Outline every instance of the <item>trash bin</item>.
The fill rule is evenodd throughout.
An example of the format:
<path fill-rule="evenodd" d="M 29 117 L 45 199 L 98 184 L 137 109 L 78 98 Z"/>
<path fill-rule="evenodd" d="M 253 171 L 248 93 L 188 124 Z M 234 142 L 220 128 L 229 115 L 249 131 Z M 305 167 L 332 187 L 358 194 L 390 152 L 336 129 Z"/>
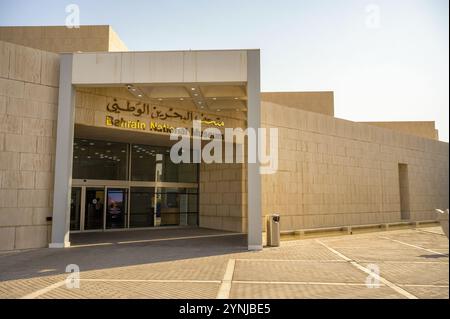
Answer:
<path fill-rule="evenodd" d="M 273 214 L 268 217 L 267 233 L 267 245 L 273 247 L 279 247 L 280 245 L 280 224 L 279 226 L 280 220 L 280 215 L 278 214 Z"/>

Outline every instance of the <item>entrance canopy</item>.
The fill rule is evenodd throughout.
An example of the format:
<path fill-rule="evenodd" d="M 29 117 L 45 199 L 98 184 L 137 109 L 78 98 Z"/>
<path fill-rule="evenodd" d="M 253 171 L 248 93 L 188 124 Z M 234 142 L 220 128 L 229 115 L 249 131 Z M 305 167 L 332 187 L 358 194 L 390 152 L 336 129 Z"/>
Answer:
<path fill-rule="evenodd" d="M 138 101 L 164 104 L 177 109 L 193 110 L 197 112 L 213 113 L 222 112 L 237 112 L 246 114 L 247 126 L 251 128 L 258 128 L 260 124 L 260 67 L 259 50 L 225 50 L 221 51 L 181 51 L 159 52 L 114 52 L 61 54 L 60 81 L 55 174 L 52 239 L 50 247 L 69 247 L 70 199 L 72 176 L 72 158 L 75 118 L 75 98 L 77 88 L 120 88 L 127 91 Z M 252 250 L 262 249 L 261 202 L 261 181 L 258 164 L 249 163 L 247 171 L 248 195 L 247 214 L 248 248 Z M 120 111 L 129 111 L 130 107 L 114 105 Z"/>

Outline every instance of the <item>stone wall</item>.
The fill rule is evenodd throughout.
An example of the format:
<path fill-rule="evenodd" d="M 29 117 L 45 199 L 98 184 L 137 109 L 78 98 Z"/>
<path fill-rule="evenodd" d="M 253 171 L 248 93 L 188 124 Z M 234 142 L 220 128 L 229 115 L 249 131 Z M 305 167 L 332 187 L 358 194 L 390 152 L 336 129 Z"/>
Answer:
<path fill-rule="evenodd" d="M 311 112 L 319 113 L 331 116 L 334 116 L 334 92 L 330 91 L 317 92 L 261 92 L 261 101 L 265 102 L 269 102 L 289 107 L 300 109 Z"/>
<path fill-rule="evenodd" d="M 438 131 L 435 127 L 435 121 L 396 121 L 394 122 L 359 122 L 366 124 L 380 127 L 393 130 L 404 133 L 431 139 L 439 140 L 439 135 Z"/>
<path fill-rule="evenodd" d="M 52 215 L 53 176 L 59 73 L 59 59 L 57 54 L 45 52 L 0 41 L 0 250 L 24 249 L 47 246 L 50 229 L 50 223 L 45 219 Z"/>
<path fill-rule="evenodd" d="M 263 216 L 277 211 L 282 215 L 281 228 L 287 230 L 314 228 L 333 226 L 393 222 L 401 220 L 400 210 L 399 179 L 398 163 L 408 164 L 411 217 L 412 220 L 434 219 L 434 208 L 448 208 L 449 196 L 448 144 L 434 140 L 422 138 L 368 125 L 343 120 L 324 115 L 286 107 L 272 103 L 262 102 L 262 122 L 264 127 L 279 127 L 279 169 L 276 174 L 263 176 L 262 198 Z"/>
<path fill-rule="evenodd" d="M 79 51 L 86 52 L 127 51 L 127 47 L 109 25 L 84 25 L 77 28 L 68 28 L 64 26 L 22 26 L 0 27 L 0 41 L 5 41 L 33 48 L 57 53 L 68 52 L 75 52 Z"/>
<path fill-rule="evenodd" d="M 202 163 L 200 166 L 200 196 L 199 200 L 200 216 L 199 218 L 201 227 L 239 232 L 247 232 L 247 174 L 246 165 L 237 163 L 233 164 L 218 164 L 214 163 L 210 164 Z"/>

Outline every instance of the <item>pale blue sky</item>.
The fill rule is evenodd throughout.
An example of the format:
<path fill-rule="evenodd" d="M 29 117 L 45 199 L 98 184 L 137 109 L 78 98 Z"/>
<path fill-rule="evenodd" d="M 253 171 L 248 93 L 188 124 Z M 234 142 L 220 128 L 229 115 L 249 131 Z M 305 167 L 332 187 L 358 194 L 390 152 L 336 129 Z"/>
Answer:
<path fill-rule="evenodd" d="M 196 0 L 112 1 L 0 0 L 0 25 L 64 25 L 66 16 L 65 7 L 71 3 L 79 4 L 81 24 L 111 24 L 130 50 L 214 49 L 261 48 L 262 91 L 298 91 L 331 90 L 335 91 L 335 108 L 337 117 L 358 121 L 421 120 L 436 120 L 442 141 L 449 141 L 449 0 L 291 0 Z M 368 27 L 366 20 L 372 16 L 365 11 L 371 3 L 379 7 L 379 28 Z"/>

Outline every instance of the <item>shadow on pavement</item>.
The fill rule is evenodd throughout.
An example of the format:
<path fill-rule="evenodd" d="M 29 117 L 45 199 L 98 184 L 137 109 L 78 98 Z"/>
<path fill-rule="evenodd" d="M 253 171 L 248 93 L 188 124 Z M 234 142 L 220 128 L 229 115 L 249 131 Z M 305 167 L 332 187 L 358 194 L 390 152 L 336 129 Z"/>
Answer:
<path fill-rule="evenodd" d="M 110 268 L 148 264 L 169 261 L 224 255 L 247 251 L 246 235 L 198 228 L 187 228 L 189 229 L 152 230 L 94 233 L 71 234 L 71 247 L 67 249 L 55 249 L 43 248 L 12 254 L 0 256 L 0 281 L 58 275 L 65 273 L 65 269 L 68 264 L 76 264 L 83 271 L 106 269 Z M 207 236 L 209 237 L 187 238 L 185 237 Z"/>

